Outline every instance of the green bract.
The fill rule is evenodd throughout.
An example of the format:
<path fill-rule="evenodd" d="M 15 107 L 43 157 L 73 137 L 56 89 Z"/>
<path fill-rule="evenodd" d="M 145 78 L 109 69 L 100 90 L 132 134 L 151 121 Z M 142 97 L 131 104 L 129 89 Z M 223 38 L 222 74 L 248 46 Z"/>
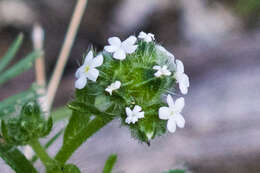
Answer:
<path fill-rule="evenodd" d="M 122 61 L 114 59 L 110 53 L 102 52 L 104 59 L 103 66 L 98 67 L 99 75 L 97 82 L 88 81 L 87 85 L 82 89 L 77 89 L 75 99 L 69 106 L 69 107 L 75 111 L 86 113 L 85 115 L 90 117 L 92 115 L 99 116 L 104 119 L 112 119 L 116 117 L 120 117 L 123 125 L 128 126 L 131 130 L 132 136 L 143 142 L 149 143 L 150 140 L 165 133 L 166 131 L 166 121 L 159 119 L 158 112 L 160 107 L 165 106 L 162 97 L 172 90 L 176 83 L 175 78 L 171 75 L 167 76 L 155 77 L 156 70 L 152 68 L 157 65 L 161 66 L 166 65 L 170 68 L 173 66 L 173 57 L 170 57 L 167 52 L 163 51 L 153 42 L 138 41 L 138 49 L 133 53 L 127 55 L 126 59 Z M 135 105 L 139 105 L 144 113 L 144 118 L 139 119 L 136 123 L 128 124 L 125 121 L 127 117 L 126 112 L 126 107 L 133 109 Z M 115 81 L 120 81 L 122 86 L 118 89 L 113 91 L 112 95 L 105 91 L 108 86 Z"/>
<path fill-rule="evenodd" d="M 50 118 L 46 121 L 41 111 L 39 105 L 35 102 L 37 101 L 30 101 L 24 105 L 19 116 L 17 117 L 11 118 L 4 120 L 2 120 L 1 131 L 2 129 L 3 136 L 8 143 L 16 145 L 25 145 L 29 143 L 32 139 L 36 139 L 47 135 L 51 131 L 52 125 L 52 119 Z"/>

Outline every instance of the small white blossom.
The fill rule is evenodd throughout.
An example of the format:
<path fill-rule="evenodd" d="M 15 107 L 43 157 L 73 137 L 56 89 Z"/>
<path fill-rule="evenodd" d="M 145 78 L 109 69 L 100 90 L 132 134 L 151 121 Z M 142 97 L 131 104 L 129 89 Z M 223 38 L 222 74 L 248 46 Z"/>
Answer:
<path fill-rule="evenodd" d="M 171 96 L 169 95 L 168 94 L 167 99 L 168 107 L 161 107 L 159 110 L 159 118 L 164 120 L 168 120 L 167 123 L 167 130 L 168 128 L 169 132 L 174 133 L 176 130 L 176 124 L 179 128 L 183 128 L 185 124 L 185 121 L 182 115 L 181 116 L 181 112 L 185 104 L 184 102 L 184 98 L 183 97 L 179 98 L 174 102 Z"/>
<path fill-rule="evenodd" d="M 111 93 L 115 90 L 119 89 L 121 85 L 121 82 L 119 81 L 117 81 L 108 86 L 105 90 L 106 91 L 111 95 L 113 94 Z"/>
<path fill-rule="evenodd" d="M 172 75 L 171 74 L 171 72 L 169 71 L 167 66 L 165 65 L 162 67 L 157 65 L 153 67 L 154 70 L 158 70 L 157 71 L 154 75 L 157 77 L 159 77 L 163 75 L 168 76 Z"/>
<path fill-rule="evenodd" d="M 190 85 L 189 82 L 189 78 L 184 72 L 184 66 L 182 62 L 183 61 L 177 60 L 176 61 L 176 68 L 175 77 L 177 81 L 178 84 L 179 82 L 179 87 L 182 94 L 186 94 L 188 93 L 188 89 Z"/>
<path fill-rule="evenodd" d="M 138 38 L 143 40 L 148 43 L 153 41 L 154 40 L 155 40 L 154 34 L 150 33 L 148 33 L 148 34 L 142 31 L 139 33 L 139 34 Z"/>
<path fill-rule="evenodd" d="M 110 52 L 108 53 L 113 53 L 113 58 L 117 59 L 118 60 L 124 60 L 126 58 L 126 54 L 129 54 L 134 53 L 138 46 L 134 44 L 137 40 L 138 39 L 134 36 L 129 36 L 125 41 L 121 42 L 121 40 L 117 37 L 112 37 L 108 39 L 108 41 L 110 45 L 104 47 L 105 51 Z"/>
<path fill-rule="evenodd" d="M 103 63 L 103 56 L 101 55 L 96 56 L 98 57 L 93 58 L 93 53 L 91 50 L 87 55 L 85 59 L 84 64 L 78 68 L 75 75 L 77 79 L 75 83 L 75 88 L 80 89 L 84 88 L 87 83 L 87 79 L 88 79 L 95 82 L 97 79 L 99 75 L 99 71 L 95 68 L 101 66 Z"/>
<path fill-rule="evenodd" d="M 139 120 L 137 119 L 144 118 L 144 112 L 141 112 L 142 108 L 140 106 L 136 105 L 135 106 L 133 110 L 132 110 L 128 107 L 126 107 L 126 111 L 127 117 L 125 121 L 127 124 L 133 123 L 134 124 Z"/>

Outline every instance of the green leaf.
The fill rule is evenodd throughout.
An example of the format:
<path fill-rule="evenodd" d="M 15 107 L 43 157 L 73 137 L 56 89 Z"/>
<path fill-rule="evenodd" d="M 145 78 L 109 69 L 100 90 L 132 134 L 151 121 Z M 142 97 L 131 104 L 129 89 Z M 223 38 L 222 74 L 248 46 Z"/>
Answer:
<path fill-rule="evenodd" d="M 113 154 L 109 156 L 105 164 L 103 171 L 103 173 L 111 173 L 112 170 L 117 160 L 117 155 Z"/>
<path fill-rule="evenodd" d="M 37 96 L 36 92 L 35 87 L 31 87 L 31 88 L 25 91 L 10 97 L 1 102 L 0 103 L 0 119 L 4 118 L 4 116 L 5 116 L 12 113 L 12 112 L 17 111 L 17 108 L 20 104 L 20 108 L 21 107 L 27 102 L 36 98 Z"/>
<path fill-rule="evenodd" d="M 186 171 L 185 170 L 177 169 L 175 170 L 170 170 L 166 172 L 162 172 L 165 173 L 186 173 Z"/>
<path fill-rule="evenodd" d="M 15 41 L 12 44 L 5 55 L 4 56 L 4 57 L 0 59 L 0 72 L 4 70 L 4 69 L 9 63 L 13 58 L 14 57 L 21 46 L 23 39 L 23 34 L 19 34 Z"/>
<path fill-rule="evenodd" d="M 5 83 L 8 80 L 14 77 L 27 70 L 31 68 L 35 59 L 39 57 L 41 55 L 41 51 L 34 51 L 28 55 L 16 64 L 14 65 L 10 68 L 0 75 L 0 84 L 1 84 Z"/>
<path fill-rule="evenodd" d="M 69 118 L 72 113 L 72 111 L 66 106 L 58 108 L 51 113 L 51 117 L 53 118 L 54 123 L 65 119 L 69 119 Z"/>
<path fill-rule="evenodd" d="M 0 136 L 0 155 L 5 162 L 17 173 L 37 173 L 37 172 L 33 166 L 31 164 L 25 157 L 17 148 L 10 145 L 4 144 L 3 138 L 2 140 Z"/>
<path fill-rule="evenodd" d="M 73 111 L 72 115 L 70 119 L 69 123 L 66 128 L 64 135 L 63 143 L 62 147 L 55 157 L 56 160 L 62 164 L 64 164 L 70 157 L 77 148 L 82 144 L 90 137 L 99 130 L 111 121 L 113 119 L 103 119 L 99 117 L 95 117 L 94 119 L 90 120 L 90 114 Z"/>
<path fill-rule="evenodd" d="M 78 167 L 72 164 L 68 164 L 64 166 L 63 172 L 66 173 L 81 173 Z"/>

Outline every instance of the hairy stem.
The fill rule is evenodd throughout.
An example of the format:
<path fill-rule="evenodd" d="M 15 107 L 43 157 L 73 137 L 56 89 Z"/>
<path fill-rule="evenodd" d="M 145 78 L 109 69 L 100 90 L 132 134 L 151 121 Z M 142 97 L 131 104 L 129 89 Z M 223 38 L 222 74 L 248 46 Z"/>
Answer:
<path fill-rule="evenodd" d="M 42 146 L 38 140 L 39 139 L 35 139 L 30 142 L 30 146 L 31 146 L 35 153 L 40 159 L 44 165 L 45 165 L 46 169 L 51 165 L 55 164 L 54 161 L 48 154 L 44 148 L 43 146 L 42 148 Z"/>

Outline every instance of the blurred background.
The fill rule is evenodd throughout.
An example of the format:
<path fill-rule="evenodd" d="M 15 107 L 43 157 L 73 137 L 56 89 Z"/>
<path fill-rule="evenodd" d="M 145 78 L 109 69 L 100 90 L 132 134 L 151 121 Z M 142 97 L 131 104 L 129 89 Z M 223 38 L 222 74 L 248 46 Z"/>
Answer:
<path fill-rule="evenodd" d="M 157 41 L 185 63 L 185 71 L 190 77 L 191 87 L 186 99 L 186 106 L 183 113 L 186 120 L 186 128 L 178 129 L 176 133 L 163 136 L 152 141 L 151 146 L 139 143 L 131 137 L 128 129 L 120 127 L 120 121 L 114 121 L 98 133 L 74 154 L 70 161 L 78 165 L 83 173 L 94 173 L 101 172 L 104 163 L 109 153 L 117 153 L 119 157 L 114 173 L 157 173 L 174 168 L 188 168 L 191 172 L 198 173 L 260 173 L 260 45 L 260 0 L 254 0 L 106 0 L 89 0 L 87 8 L 60 85 L 54 104 L 56 108 L 66 104 L 73 97 L 74 85 L 74 74 L 83 55 L 92 44 L 96 49 L 101 50 L 107 43 L 107 37 L 118 36 L 123 39 L 132 34 L 137 34 L 141 31 L 154 33 Z M 54 68 L 76 1 L 66 0 L 0 0 L 0 57 L 4 54 L 11 43 L 20 32 L 24 32 L 26 40 L 22 50 L 18 55 L 24 55 L 32 50 L 32 44 L 30 38 L 33 24 L 40 23 L 45 31 L 45 44 L 46 72 L 49 79 Z M 0 100 L 29 88 L 35 78 L 33 69 L 1 86 L 0 91 Z M 10 168 L 0 161 L 1 172 L 6 173 L 12 172 Z M 61 144 L 61 139 L 49 151 L 53 156 Z"/>

